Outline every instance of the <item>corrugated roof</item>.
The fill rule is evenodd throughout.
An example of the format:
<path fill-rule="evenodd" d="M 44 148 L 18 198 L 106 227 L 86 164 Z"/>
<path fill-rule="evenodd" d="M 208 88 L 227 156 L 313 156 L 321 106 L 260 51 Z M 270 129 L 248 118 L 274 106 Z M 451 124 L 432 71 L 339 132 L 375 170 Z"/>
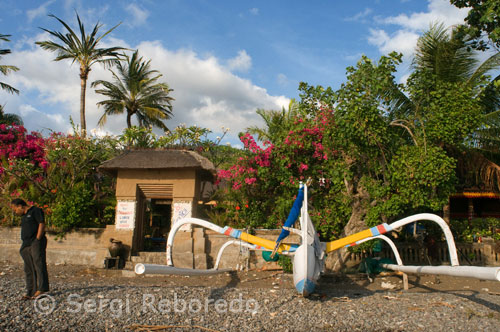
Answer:
<path fill-rule="evenodd" d="M 128 150 L 122 154 L 101 164 L 98 168 L 113 174 L 120 169 L 160 169 L 183 168 L 199 168 L 214 173 L 216 172 L 214 165 L 206 158 L 193 151 L 183 150 Z"/>

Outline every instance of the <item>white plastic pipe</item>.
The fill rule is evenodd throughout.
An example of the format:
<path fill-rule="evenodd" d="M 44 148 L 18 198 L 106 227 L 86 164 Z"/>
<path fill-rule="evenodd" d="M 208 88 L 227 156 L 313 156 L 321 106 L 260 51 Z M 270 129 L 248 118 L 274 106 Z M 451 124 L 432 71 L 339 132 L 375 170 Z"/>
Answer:
<path fill-rule="evenodd" d="M 134 270 L 137 275 L 148 274 L 175 275 L 195 276 L 204 275 L 208 275 L 222 273 L 232 271 L 231 269 L 219 269 L 221 270 L 213 269 L 209 269 L 203 270 L 184 268 L 179 268 L 171 266 L 152 264 L 147 264 L 140 263 L 136 264 Z"/>
<path fill-rule="evenodd" d="M 436 215 L 427 213 L 419 214 L 413 215 L 395 222 L 389 225 L 393 230 L 416 221 L 425 220 L 434 221 L 440 226 L 444 233 L 447 243 L 449 251 L 450 258 L 450 262 L 452 266 L 459 266 L 458 256 L 456 250 L 454 239 L 450 229 L 447 223 L 443 219 Z"/>
<path fill-rule="evenodd" d="M 382 267 L 393 270 L 407 273 L 426 274 L 430 274 L 447 275 L 459 277 L 470 277 L 485 280 L 489 280 L 500 281 L 500 267 L 488 267 L 466 266 L 403 266 L 392 264 L 381 264 Z"/>

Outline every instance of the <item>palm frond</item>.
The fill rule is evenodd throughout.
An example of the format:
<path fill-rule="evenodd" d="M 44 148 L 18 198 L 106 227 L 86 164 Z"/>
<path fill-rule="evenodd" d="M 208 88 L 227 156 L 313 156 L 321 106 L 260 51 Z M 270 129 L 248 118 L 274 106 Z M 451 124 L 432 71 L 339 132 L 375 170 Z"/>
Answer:
<path fill-rule="evenodd" d="M 3 75 L 8 75 L 10 72 L 14 72 L 19 71 L 19 68 L 15 66 L 9 65 L 0 65 L 0 73 L 5 74 Z"/>
<path fill-rule="evenodd" d="M 432 24 L 429 30 L 424 33 L 418 40 L 415 55 L 412 64 L 413 68 L 417 70 L 429 70 L 440 79 L 449 82 L 457 82 L 464 81 L 472 75 L 477 64 L 477 61 L 468 50 L 469 45 L 467 40 L 458 38 L 453 27 L 450 35 L 447 28 L 442 24 Z"/>
<path fill-rule="evenodd" d="M 1 82 L 0 83 L 0 89 L 5 90 L 10 93 L 15 94 L 19 94 L 19 90 L 5 83 Z"/>
<path fill-rule="evenodd" d="M 0 34 L 0 40 L 8 42 L 10 42 L 9 36 L 10 38 L 11 36 L 12 35 L 8 35 Z"/>
<path fill-rule="evenodd" d="M 168 129 L 163 121 L 171 118 L 172 114 L 172 105 L 171 103 L 174 99 L 169 95 L 172 90 L 166 83 L 156 82 L 162 76 L 158 71 L 150 69 L 150 60 L 146 61 L 135 51 L 131 56 L 123 55 L 125 61 L 116 64 L 117 72 L 112 71 L 113 75 L 113 82 L 100 80 L 92 83 L 91 87 L 100 87 L 95 92 L 109 98 L 99 102 L 97 106 L 103 106 L 107 116 L 122 113 L 126 111 L 129 116 L 135 115 L 136 116 L 140 126 L 155 126 L 167 131 Z"/>
<path fill-rule="evenodd" d="M 472 75 L 470 76 L 469 81 L 471 82 L 475 82 L 479 80 L 479 79 L 490 72 L 499 68 L 500 68 L 500 52 L 498 52 L 490 57 L 479 65 Z"/>

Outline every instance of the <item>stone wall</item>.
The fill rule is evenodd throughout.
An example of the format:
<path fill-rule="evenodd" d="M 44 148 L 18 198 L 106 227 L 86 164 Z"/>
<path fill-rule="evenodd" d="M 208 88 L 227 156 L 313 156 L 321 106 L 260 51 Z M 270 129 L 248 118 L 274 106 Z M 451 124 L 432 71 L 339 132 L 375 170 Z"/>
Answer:
<path fill-rule="evenodd" d="M 48 263 L 59 264 L 79 264 L 99 267 L 103 266 L 105 257 L 109 256 L 108 248 L 110 244 L 110 239 L 113 238 L 118 240 L 131 238 L 132 231 L 124 230 L 115 230 L 115 225 L 109 225 L 105 228 L 92 228 L 80 229 L 66 234 L 60 238 L 53 234 L 48 233 L 47 258 Z M 0 261 L 23 262 L 18 252 L 21 245 L 20 234 L 20 227 L 0 227 Z M 127 255 L 130 248 L 130 241 L 124 240 L 124 254 Z"/>
<path fill-rule="evenodd" d="M 162 264 L 166 264 L 166 257 L 164 252 L 146 253 L 130 257 L 130 242 L 132 238 L 132 230 L 115 230 L 114 225 L 109 225 L 105 228 L 83 229 L 68 233 L 62 238 L 58 238 L 54 235 L 48 234 L 47 262 L 54 264 L 78 264 L 99 267 L 103 267 L 105 257 L 109 257 L 110 238 L 124 241 L 126 259 L 130 260 L 127 266 L 132 268 L 134 263 L 140 262 Z M 205 269 L 214 267 L 219 250 L 230 238 L 224 235 L 202 228 L 193 228 L 191 232 L 177 232 L 173 250 L 173 261 L 175 266 L 180 267 Z M 500 254 L 497 250 L 495 242 L 487 243 L 457 244 L 460 264 L 466 265 L 489 266 L 500 266 Z M 252 269 L 257 268 L 278 268 L 277 263 L 266 263 L 259 251 L 248 251 L 235 244 L 227 247 L 218 268 L 234 268 L 238 265 Z M 20 244 L 20 227 L 0 227 L 0 261 L 22 262 L 19 252 Z M 428 265 L 425 248 L 419 248 L 415 245 L 407 244 L 398 244 L 399 250 L 404 264 L 411 265 Z M 437 261 L 432 264 L 450 264 L 446 244 L 440 243 L 438 247 Z M 360 263 L 364 258 L 373 255 L 369 252 L 351 255 L 346 265 L 353 266 Z M 257 230 L 255 235 L 261 237 L 273 240 L 278 236 L 280 230 Z M 386 249 L 376 255 L 384 257 L 393 257 L 392 252 Z M 292 234 L 288 241 L 294 243 L 298 242 L 297 236 Z M 332 267 L 326 266 L 327 270 Z"/>

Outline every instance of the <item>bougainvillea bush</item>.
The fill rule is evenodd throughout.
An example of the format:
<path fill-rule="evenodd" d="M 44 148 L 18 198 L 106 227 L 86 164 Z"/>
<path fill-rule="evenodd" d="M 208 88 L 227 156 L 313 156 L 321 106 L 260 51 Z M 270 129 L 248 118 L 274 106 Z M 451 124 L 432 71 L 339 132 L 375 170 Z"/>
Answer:
<path fill-rule="evenodd" d="M 410 84 L 406 86 L 395 83 L 393 74 L 402 57 L 394 53 L 375 62 L 364 56 L 355 67 L 347 68 L 347 80 L 337 91 L 319 86 L 315 87 L 302 83 L 299 110 L 294 116 L 283 115 L 289 121 L 276 121 L 282 129 L 268 141 L 258 144 L 250 134 L 241 135 L 246 154 L 233 165 L 219 172 L 219 180 L 227 185 L 219 191 L 219 206 L 211 213 L 216 220 L 245 228 L 261 227 L 278 229 L 285 221 L 297 191 L 299 182 L 312 178 L 309 197 L 309 213 L 323 239 L 331 239 L 416 212 L 439 212 L 445 204 L 456 183 L 455 169 L 456 160 L 447 153 L 446 143 L 440 138 L 453 138 L 453 142 L 461 142 L 472 132 L 477 124 L 473 121 L 478 111 L 478 105 L 466 98 L 467 87 L 458 85 L 452 89 L 434 84 L 435 77 L 426 73 L 415 73 L 408 82 L 419 81 L 420 85 Z M 402 112 L 402 108 L 394 101 L 404 93 L 413 98 L 413 105 Z M 435 86 L 434 93 L 426 94 L 420 89 Z M 462 114 L 449 122 L 447 114 Z M 276 128 L 268 128 L 267 133 L 276 133 Z"/>
<path fill-rule="evenodd" d="M 112 179 L 97 171 L 97 167 L 104 161 L 115 155 L 117 151 L 117 140 L 109 137 L 99 138 L 93 137 L 85 138 L 78 135 L 66 135 L 59 133 L 52 133 L 47 139 L 35 132 L 28 134 L 23 126 L 3 125 L 0 128 L 0 139 L 1 143 L 0 156 L 2 162 L 0 170 L 0 218 L 3 224 L 14 224 L 19 221 L 10 212 L 10 201 L 14 198 L 19 197 L 44 209 L 48 225 L 57 231 L 63 232 L 75 227 L 97 227 L 113 221 L 114 207 L 114 192 Z"/>
<path fill-rule="evenodd" d="M 316 182 L 310 197 L 310 203 L 311 217 L 318 226 L 319 231 L 325 234 L 337 233 L 342 230 L 334 227 L 340 223 L 329 222 L 332 220 L 345 218 L 346 210 L 342 208 L 343 204 L 336 199 L 340 197 L 334 194 L 339 190 L 339 184 L 332 182 L 327 174 L 330 166 L 338 155 L 337 151 L 325 148 L 324 141 L 330 139 L 325 134 L 328 128 L 334 126 L 334 113 L 332 109 L 323 108 L 313 115 L 301 114 L 290 119 L 293 130 L 289 130 L 282 141 L 273 144 L 267 141 L 260 145 L 255 141 L 253 136 L 247 133 L 240 137 L 246 152 L 234 165 L 218 173 L 219 180 L 228 185 L 219 192 L 219 201 L 217 209 L 226 213 L 225 222 L 241 227 L 253 227 L 279 228 L 287 216 L 298 191 L 299 183 L 311 178 Z"/>

